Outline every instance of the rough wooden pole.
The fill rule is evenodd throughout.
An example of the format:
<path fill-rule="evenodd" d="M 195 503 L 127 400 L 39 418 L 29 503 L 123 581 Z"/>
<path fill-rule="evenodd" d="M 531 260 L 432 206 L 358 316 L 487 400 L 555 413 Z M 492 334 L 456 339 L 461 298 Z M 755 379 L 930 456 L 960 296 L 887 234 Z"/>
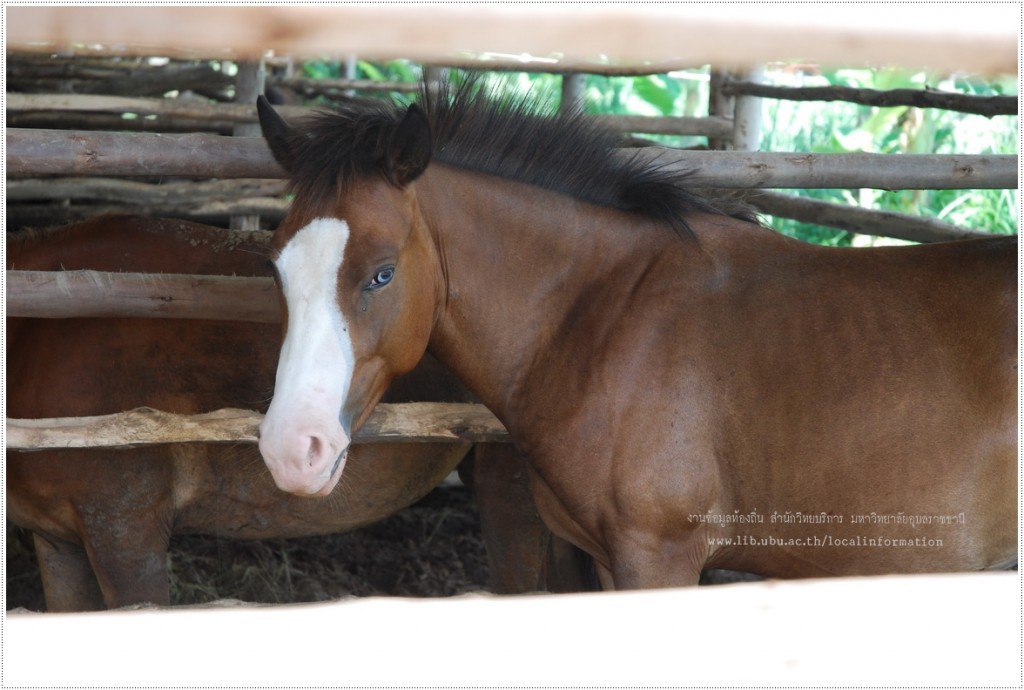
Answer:
<path fill-rule="evenodd" d="M 682 151 L 657 147 L 623 150 L 616 155 L 652 157 L 672 168 L 689 172 L 688 183 L 696 187 L 758 188 L 982 189 L 1017 189 L 1017 157 L 1013 155 L 935 155 L 823 154 L 725 151 Z M 256 138 L 232 138 L 207 135 L 155 135 L 151 134 L 7 129 L 7 174 L 12 177 L 47 175 L 84 175 L 213 177 L 224 178 L 253 177 L 280 178 L 285 174 L 273 159 L 264 141 Z"/>
<path fill-rule="evenodd" d="M 262 138 L 235 138 L 204 134 L 179 134 L 163 135 L 140 133 L 7 129 L 7 175 L 14 177 L 49 175 L 163 176 L 194 178 L 204 177 L 227 178 L 283 178 L 286 174 L 275 161 Z"/>
<path fill-rule="evenodd" d="M 942 155 L 896 155 L 861 153 L 827 154 L 727 151 L 676 151 L 653 146 L 619 154 L 649 158 L 672 170 L 686 171 L 689 175 L 687 182 L 695 187 L 752 188 L 866 188 L 890 190 L 915 189 L 1013 189 L 1017 183 L 1017 157 L 1010 155 L 976 156 Z"/>
<path fill-rule="evenodd" d="M 934 242 L 986 237 L 992 237 L 991 233 L 963 228 L 935 219 L 891 212 L 879 211 L 784 194 L 763 191 L 749 194 L 745 200 L 762 212 L 775 216 L 836 228 L 859 234 L 889 237 L 916 242 Z"/>
<path fill-rule="evenodd" d="M 71 271 L 30 271 L 8 270 L 6 274 L 6 316 L 44 318 L 101 317 L 138 317 L 228 320 L 267 323 L 277 323 L 280 319 L 279 304 L 273 279 L 199 275 L 112 273 L 87 270 Z"/>
<path fill-rule="evenodd" d="M 254 104 L 232 104 L 180 103 L 172 100 L 81 95 L 7 94 L 7 121 L 38 122 L 41 129 L 76 128 L 75 120 L 87 121 L 106 116 L 107 128 L 120 129 L 138 128 L 151 121 L 145 119 L 128 121 L 127 125 L 114 121 L 124 112 L 159 115 L 164 128 L 174 127 L 183 120 L 182 129 L 187 126 L 204 131 L 218 131 L 229 124 L 250 123 L 254 128 L 254 136 L 260 136 Z M 592 115 L 607 126 L 630 132 L 708 136 L 731 136 L 733 129 L 732 120 L 721 117 L 671 117 L 604 115 Z M 275 107 L 286 120 L 298 119 L 310 113 L 311 109 L 288 105 Z M 427 68 L 428 84 L 436 85 L 439 80 L 432 75 L 433 68 Z M 346 82 L 359 87 L 364 82 Z M 413 85 L 413 92 L 420 87 Z"/>
<path fill-rule="evenodd" d="M 991 117 L 1002 115 L 1014 115 L 1018 113 L 1017 96 L 985 96 L 921 89 L 902 89 L 880 90 L 833 85 L 827 86 L 777 86 L 752 82 L 734 81 L 724 86 L 724 91 L 731 95 L 748 95 L 794 101 L 840 101 L 878 107 L 912 106 L 922 108 L 936 108 Z"/>
<path fill-rule="evenodd" d="M 172 414 L 148 408 L 139 408 L 130 411 L 102 416 L 37 419 L 7 419 L 5 440 L 7 449 L 21 450 L 111 447 L 133 447 L 169 443 L 200 442 L 256 442 L 262 414 L 251 410 L 225 409 L 198 415 Z M 508 432 L 484 405 L 464 403 L 417 403 L 383 404 L 377 405 L 363 426 L 352 437 L 358 443 L 475 442 L 509 442 Z"/>

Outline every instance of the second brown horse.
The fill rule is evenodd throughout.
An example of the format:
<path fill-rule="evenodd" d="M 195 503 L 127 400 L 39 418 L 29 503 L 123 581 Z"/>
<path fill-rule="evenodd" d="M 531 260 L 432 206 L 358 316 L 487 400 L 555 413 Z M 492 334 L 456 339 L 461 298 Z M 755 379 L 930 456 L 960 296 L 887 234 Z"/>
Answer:
<path fill-rule="evenodd" d="M 348 477 L 330 496 L 314 499 L 291 496 L 276 489 L 254 445 L 193 443 L 124 449 L 73 449 L 7 453 L 7 519 L 32 531 L 49 611 L 87 610 L 141 603 L 169 604 L 166 552 L 172 534 L 208 534 L 247 539 L 306 536 L 346 531 L 386 517 L 429 492 L 468 455 L 469 444 L 372 444 L 354 450 Z M 271 393 L 280 337 L 277 324 L 128 318 L 7 319 L 7 414 L 13 418 L 104 415 L 142 406 L 190 415 L 224 407 L 264 408 Z M 268 276 L 265 238 L 182 221 L 131 217 L 106 217 L 52 230 L 8 235 L 8 268 L 30 270 L 91 270 L 254 276 Z M 547 536 L 525 491 L 509 494 L 503 477 L 523 473 L 520 461 L 504 443 L 479 449 L 489 456 L 475 475 L 480 502 L 494 589 L 505 593 L 543 588 Z M 393 400 L 465 400 L 460 383 L 435 364 L 428 363 L 396 384 Z"/>

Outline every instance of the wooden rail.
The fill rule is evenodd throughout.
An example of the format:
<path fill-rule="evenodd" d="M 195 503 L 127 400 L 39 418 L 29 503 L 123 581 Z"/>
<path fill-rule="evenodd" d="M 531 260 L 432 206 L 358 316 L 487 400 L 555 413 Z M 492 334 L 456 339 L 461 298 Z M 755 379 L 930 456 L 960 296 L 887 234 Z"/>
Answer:
<path fill-rule="evenodd" d="M 27 450 L 85 448 L 124 448 L 170 443 L 199 442 L 256 442 L 262 414 L 251 410 L 225 409 L 198 415 L 173 414 L 148 408 L 138 408 L 130 411 L 100 416 L 36 419 L 7 418 L 6 423 L 6 447 L 10 450 Z M 482 405 L 465 403 L 412 403 L 392 404 L 380 403 L 352 439 L 358 443 L 475 442 L 508 442 L 508 433 L 490 411 Z"/>
<path fill-rule="evenodd" d="M 748 188 L 869 188 L 889 190 L 908 189 L 1012 189 L 1017 186 L 1017 157 L 1013 155 L 968 156 L 944 154 L 924 155 L 897 155 L 862 153 L 824 154 L 773 152 L 721 151 L 678 151 L 656 147 L 646 147 L 637 151 L 636 155 L 665 162 L 668 169 L 691 171 L 687 181 L 695 187 Z"/>
<path fill-rule="evenodd" d="M 151 115 L 166 119 L 185 119 L 195 123 L 206 121 L 216 126 L 226 123 L 257 123 L 257 114 L 254 105 L 230 103 L 184 102 L 172 99 L 68 94 L 21 94 L 13 93 L 6 96 L 6 109 L 9 118 L 22 114 L 31 114 L 37 119 L 44 113 L 71 115 L 108 114 L 120 117 L 124 112 L 142 116 Z M 626 132 L 638 133 L 722 137 L 731 135 L 733 125 L 730 120 L 720 117 L 670 117 L 602 115 L 593 117 L 607 126 Z M 276 106 L 278 112 L 287 119 L 297 119 L 310 114 L 313 108 L 291 106 Z M 419 88 L 417 84 L 409 84 L 415 89 Z"/>
<path fill-rule="evenodd" d="M 920 89 L 904 89 L 880 90 L 842 86 L 792 87 L 738 81 L 725 83 L 721 89 L 727 96 L 744 95 L 794 101 L 841 101 L 864 105 L 882 107 L 909 106 L 924 108 L 936 108 L 991 117 L 999 115 L 1016 115 L 1018 106 L 1017 96 L 985 96 Z"/>
<path fill-rule="evenodd" d="M 866 209 L 851 205 L 835 203 L 780 193 L 761 191 L 746 196 L 746 201 L 760 211 L 767 214 L 867 235 L 876 235 L 923 243 L 990 237 L 993 233 L 963 228 L 937 219 L 893 212 Z"/>
<path fill-rule="evenodd" d="M 262 137 L 225 137 L 208 134 L 160 134 L 18 129 L 7 129 L 7 175 L 14 177 L 42 175 L 170 176 L 192 178 L 202 177 L 229 178 L 281 178 L 286 175 L 273 159 Z"/>
<path fill-rule="evenodd" d="M 219 59 L 254 58 L 271 48 L 277 55 L 336 55 L 351 51 L 369 59 L 401 55 L 418 60 L 441 61 L 461 55 L 561 55 L 566 68 L 596 63 L 594 56 L 610 56 L 615 63 L 632 65 L 681 59 L 691 64 L 752 65 L 796 56 L 823 64 L 892 64 L 984 73 L 1015 73 L 1017 66 L 1017 32 L 1020 15 L 1013 3 L 973 3 L 960 8 L 934 7 L 924 11 L 913 4 L 887 6 L 884 31 L 873 14 L 855 5 L 717 4 L 576 5 L 538 3 L 518 6 L 492 5 L 243 7 L 156 7 L 12 6 L 6 12 L 6 48 L 57 51 L 74 44 L 101 45 L 129 54 L 161 47 L 166 55 L 204 56 Z"/>
<path fill-rule="evenodd" d="M 823 154 L 727 151 L 684 151 L 654 147 L 624 150 L 621 155 L 655 158 L 669 167 L 689 171 L 688 182 L 696 187 L 749 188 L 865 188 L 888 189 L 1014 189 L 1017 185 L 1017 157 L 1013 155 L 945 155 Z M 206 134 L 158 134 L 19 129 L 7 129 L 7 175 L 15 177 L 56 174 L 65 175 L 171 176 L 233 178 L 281 178 L 285 173 L 273 159 L 262 137 L 223 137 Z"/>
<path fill-rule="evenodd" d="M 223 320 L 265 323 L 280 322 L 280 308 L 273 279 L 223 276 L 164 274 L 118 273 L 85 270 L 73 271 L 30 271 L 8 270 L 6 274 L 6 317 L 62 318 L 101 317 L 133 317 Z"/>

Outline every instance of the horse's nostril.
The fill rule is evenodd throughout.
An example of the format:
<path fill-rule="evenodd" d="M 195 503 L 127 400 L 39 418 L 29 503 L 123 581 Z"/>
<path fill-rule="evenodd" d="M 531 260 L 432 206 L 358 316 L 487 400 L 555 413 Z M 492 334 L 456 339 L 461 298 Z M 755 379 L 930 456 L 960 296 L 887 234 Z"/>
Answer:
<path fill-rule="evenodd" d="M 310 467 L 316 466 L 322 456 L 324 444 L 320 437 L 314 435 L 309 437 L 309 444 L 307 450 L 307 460 Z"/>

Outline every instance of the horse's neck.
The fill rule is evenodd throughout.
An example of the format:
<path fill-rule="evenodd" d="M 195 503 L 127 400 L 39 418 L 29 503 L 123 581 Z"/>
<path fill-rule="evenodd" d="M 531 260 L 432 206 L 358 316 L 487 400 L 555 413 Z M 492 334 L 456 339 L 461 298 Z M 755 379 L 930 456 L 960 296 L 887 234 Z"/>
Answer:
<path fill-rule="evenodd" d="M 581 304 L 592 304 L 610 274 L 639 269 L 638 252 L 656 251 L 649 227 L 636 230 L 647 239 L 640 241 L 621 226 L 627 215 L 587 205 L 565 196 L 488 176 L 437 166 L 421 181 L 420 203 L 437 243 L 448 295 L 431 339 L 431 351 L 501 418 L 537 362 L 558 337 Z"/>

